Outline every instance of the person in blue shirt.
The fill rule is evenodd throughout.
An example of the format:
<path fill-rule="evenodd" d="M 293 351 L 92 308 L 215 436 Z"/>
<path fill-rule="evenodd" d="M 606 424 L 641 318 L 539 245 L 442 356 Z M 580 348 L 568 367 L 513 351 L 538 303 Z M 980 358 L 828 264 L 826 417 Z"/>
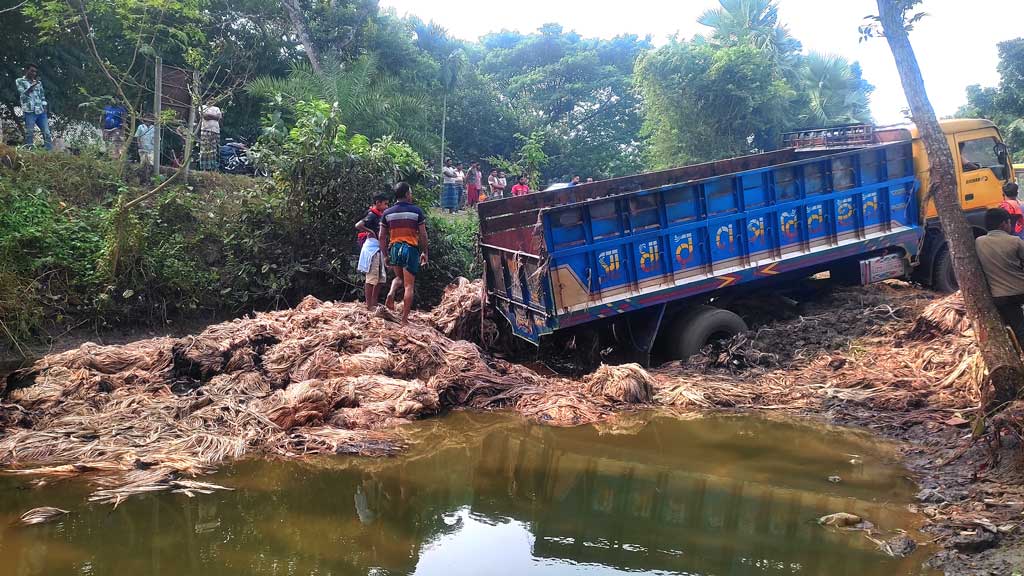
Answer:
<path fill-rule="evenodd" d="M 137 142 L 140 159 L 140 164 L 153 166 L 155 162 L 155 153 L 154 149 L 155 133 L 155 127 L 146 117 L 138 124 L 134 136 Z"/>
<path fill-rule="evenodd" d="M 100 120 L 103 140 L 107 145 L 107 153 L 114 159 L 119 159 L 123 153 L 124 131 L 124 117 L 127 111 L 121 106 L 113 103 L 104 107 Z"/>
<path fill-rule="evenodd" d="M 38 78 L 38 66 L 31 63 L 25 66 L 23 77 L 17 79 L 16 83 L 20 98 L 20 103 L 24 117 L 26 132 L 26 144 L 32 147 L 34 143 L 34 134 L 37 126 L 42 133 L 45 149 L 52 150 L 52 142 L 48 119 L 48 107 L 42 82 Z"/>

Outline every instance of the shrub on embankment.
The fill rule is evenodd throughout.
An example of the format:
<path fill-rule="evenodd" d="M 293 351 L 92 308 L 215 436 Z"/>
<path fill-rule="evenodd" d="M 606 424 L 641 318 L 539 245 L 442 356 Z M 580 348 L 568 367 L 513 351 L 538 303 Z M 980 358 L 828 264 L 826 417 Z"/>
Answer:
<path fill-rule="evenodd" d="M 356 241 L 353 223 L 364 215 L 372 195 L 400 176 L 389 161 L 402 144 L 365 142 L 376 151 L 350 149 L 326 159 L 307 155 L 301 163 L 284 151 L 276 161 L 274 180 L 193 172 L 187 184 L 173 185 L 158 195 L 127 210 L 123 205 L 146 191 L 125 181 L 111 161 L 60 154 L 21 153 L 12 164 L 0 166 L 0 344 L 39 340 L 73 327 L 99 328 L 132 325 L 151 325 L 197 317 L 212 318 L 290 306 L 309 293 L 323 299 L 346 299 L 360 296 L 361 280 L 355 269 Z M 438 303 L 443 287 L 457 275 L 480 276 L 476 255 L 476 222 L 470 218 L 454 221 L 432 216 L 428 222 L 434 247 L 431 265 L 421 277 L 419 307 Z"/>

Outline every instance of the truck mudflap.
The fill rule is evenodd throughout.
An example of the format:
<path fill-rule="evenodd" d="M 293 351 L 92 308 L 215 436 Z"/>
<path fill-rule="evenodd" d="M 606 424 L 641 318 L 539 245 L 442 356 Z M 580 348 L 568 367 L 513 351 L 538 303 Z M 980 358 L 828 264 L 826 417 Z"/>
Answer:
<path fill-rule="evenodd" d="M 548 277 L 539 256 L 486 244 L 481 244 L 484 260 L 489 302 L 508 322 L 513 334 L 534 344 L 538 344 L 542 336 L 552 332 L 548 310 L 551 305 Z"/>

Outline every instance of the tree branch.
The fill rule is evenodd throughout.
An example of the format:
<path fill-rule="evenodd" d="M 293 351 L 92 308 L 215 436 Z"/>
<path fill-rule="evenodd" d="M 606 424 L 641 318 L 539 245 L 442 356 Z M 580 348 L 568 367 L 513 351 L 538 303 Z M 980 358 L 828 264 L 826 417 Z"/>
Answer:
<path fill-rule="evenodd" d="M 17 5 L 2 9 L 0 9 L 0 14 L 5 14 L 3 13 L 9 12 L 16 11 L 26 4 L 27 4 L 28 0 L 24 0 Z"/>
<path fill-rule="evenodd" d="M 305 50 L 310 63 L 317 75 L 322 75 L 322 69 L 319 56 L 310 38 L 303 14 L 300 8 L 295 0 L 283 0 L 282 3 L 288 13 L 290 19 L 297 35 Z"/>

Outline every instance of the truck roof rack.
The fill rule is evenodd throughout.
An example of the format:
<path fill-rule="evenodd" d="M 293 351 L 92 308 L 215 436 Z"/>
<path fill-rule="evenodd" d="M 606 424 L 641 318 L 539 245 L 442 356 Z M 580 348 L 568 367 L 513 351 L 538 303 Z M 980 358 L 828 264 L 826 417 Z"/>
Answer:
<path fill-rule="evenodd" d="M 875 143 L 875 127 L 868 124 L 853 124 L 849 125 L 825 128 L 798 130 L 782 134 L 782 143 L 784 148 L 795 148 L 802 151 L 846 149 L 866 146 Z"/>

